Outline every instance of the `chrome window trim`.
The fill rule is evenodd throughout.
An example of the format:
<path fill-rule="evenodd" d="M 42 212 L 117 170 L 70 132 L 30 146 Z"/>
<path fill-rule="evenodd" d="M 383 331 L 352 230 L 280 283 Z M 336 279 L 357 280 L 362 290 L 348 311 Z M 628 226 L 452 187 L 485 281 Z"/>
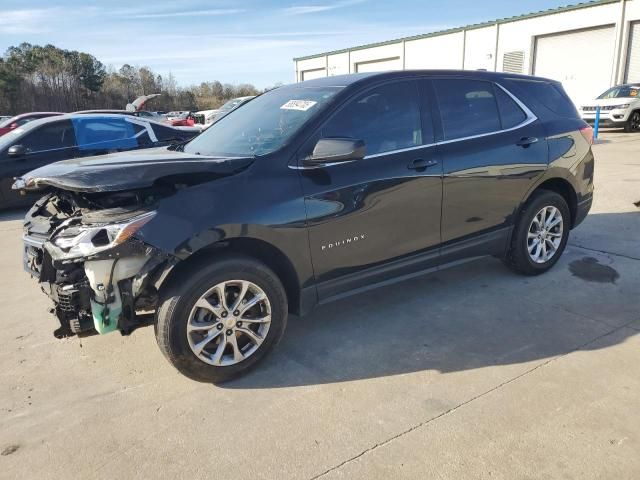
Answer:
<path fill-rule="evenodd" d="M 442 140 L 437 142 L 399 149 L 382 152 L 365 156 L 362 160 L 414 150 L 474 139 L 511 131 L 521 128 L 535 122 L 538 118 L 525 104 L 507 89 L 498 83 L 492 82 L 488 82 L 499 88 L 503 91 L 522 109 L 526 116 L 525 120 L 515 126 L 508 128 L 474 135 L 447 140 Z M 305 170 L 321 168 L 338 165 L 351 163 L 359 160 L 349 160 L 351 161 L 329 163 L 317 166 L 289 165 L 289 168 L 300 170 Z"/>
<path fill-rule="evenodd" d="M 391 154 L 400 153 L 414 150 L 436 146 L 439 142 L 433 142 L 435 143 L 423 144 L 421 145 L 388 151 L 378 153 L 364 156 L 363 161 L 370 158 L 374 158 Z"/>

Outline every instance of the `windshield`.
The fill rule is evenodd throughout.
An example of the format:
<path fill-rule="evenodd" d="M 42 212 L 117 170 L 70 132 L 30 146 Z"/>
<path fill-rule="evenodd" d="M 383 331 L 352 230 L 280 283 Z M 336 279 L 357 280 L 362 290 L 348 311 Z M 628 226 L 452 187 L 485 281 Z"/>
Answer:
<path fill-rule="evenodd" d="M 632 98 L 640 96 L 640 86 L 635 86 L 623 85 L 621 86 L 617 86 L 609 89 L 596 98 L 600 99 L 621 98 Z"/>
<path fill-rule="evenodd" d="M 215 156 L 258 156 L 270 153 L 284 146 L 288 141 L 308 120 L 321 111 L 341 87 L 292 87 L 279 87 L 255 98 L 238 109 L 234 110 L 186 145 L 183 150 L 188 153 Z"/>

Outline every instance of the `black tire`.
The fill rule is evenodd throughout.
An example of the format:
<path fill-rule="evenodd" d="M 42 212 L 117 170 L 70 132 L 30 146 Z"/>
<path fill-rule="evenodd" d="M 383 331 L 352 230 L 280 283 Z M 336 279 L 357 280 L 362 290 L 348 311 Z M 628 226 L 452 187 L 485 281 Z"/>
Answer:
<path fill-rule="evenodd" d="M 239 376 L 245 373 L 263 359 L 280 340 L 286 327 L 288 311 L 286 293 L 278 277 L 265 265 L 248 257 L 237 255 L 220 256 L 205 265 L 193 265 L 176 274 L 167 287 L 160 292 L 159 307 L 156 314 L 156 338 L 161 351 L 174 367 L 189 378 L 204 382 L 221 383 Z M 225 366 L 217 366 L 209 364 L 199 358 L 190 347 L 187 335 L 187 325 L 190 313 L 196 302 L 210 289 L 220 283 L 229 280 L 246 280 L 260 287 L 267 296 L 271 309 L 271 322 L 266 336 L 255 352 L 237 364 Z"/>
<path fill-rule="evenodd" d="M 561 256 L 566 246 L 571 224 L 571 215 L 566 200 L 560 195 L 552 191 L 542 189 L 533 193 L 522 209 L 514 228 L 509 249 L 503 262 L 515 272 L 525 275 L 538 275 L 552 268 Z M 561 212 L 563 227 L 561 241 L 552 257 L 543 263 L 536 263 L 529 254 L 528 245 L 528 232 L 534 218 L 544 207 L 554 206 Z"/>
<path fill-rule="evenodd" d="M 624 131 L 628 133 L 640 131 L 640 111 L 633 111 L 624 126 Z"/>

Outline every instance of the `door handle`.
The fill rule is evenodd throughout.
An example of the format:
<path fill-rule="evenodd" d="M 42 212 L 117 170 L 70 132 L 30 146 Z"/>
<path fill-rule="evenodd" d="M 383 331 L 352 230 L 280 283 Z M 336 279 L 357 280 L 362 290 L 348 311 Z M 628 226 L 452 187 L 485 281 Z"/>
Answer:
<path fill-rule="evenodd" d="M 525 148 L 527 148 L 532 144 L 536 143 L 539 139 L 535 137 L 523 137 L 515 144 L 518 146 Z"/>
<path fill-rule="evenodd" d="M 416 159 L 414 160 L 408 164 L 407 168 L 409 169 L 416 170 L 420 170 L 428 168 L 436 165 L 439 163 L 435 160 L 429 159 L 430 160 L 420 159 Z"/>

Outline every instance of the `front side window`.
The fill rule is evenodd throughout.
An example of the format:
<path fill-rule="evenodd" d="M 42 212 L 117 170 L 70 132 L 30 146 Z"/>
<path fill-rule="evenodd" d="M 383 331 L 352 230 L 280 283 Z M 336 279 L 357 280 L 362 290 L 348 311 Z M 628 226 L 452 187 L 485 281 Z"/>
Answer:
<path fill-rule="evenodd" d="M 19 143 L 24 146 L 28 153 L 35 153 L 73 147 L 75 144 L 75 139 L 73 127 L 69 120 L 65 120 L 46 124 L 35 129 L 24 137 Z"/>
<path fill-rule="evenodd" d="M 422 145 L 422 130 L 420 112 L 420 104 L 417 83 L 413 81 L 406 81 L 392 83 L 368 90 L 347 103 L 340 111 L 329 120 L 322 130 L 322 138 L 341 137 L 347 137 L 365 141 L 366 155 L 372 155 Z"/>
<path fill-rule="evenodd" d="M 216 156 L 260 156 L 276 151 L 282 147 L 314 116 L 321 112 L 341 87 L 310 87 L 290 86 L 277 88 L 257 97 L 239 108 L 232 111 L 184 146 L 184 151 L 193 154 Z"/>
<path fill-rule="evenodd" d="M 441 114 L 445 140 L 454 139 L 498 131 L 501 129 L 501 124 L 493 86 L 490 82 L 464 79 L 437 79 L 433 81 L 437 96 Z"/>

